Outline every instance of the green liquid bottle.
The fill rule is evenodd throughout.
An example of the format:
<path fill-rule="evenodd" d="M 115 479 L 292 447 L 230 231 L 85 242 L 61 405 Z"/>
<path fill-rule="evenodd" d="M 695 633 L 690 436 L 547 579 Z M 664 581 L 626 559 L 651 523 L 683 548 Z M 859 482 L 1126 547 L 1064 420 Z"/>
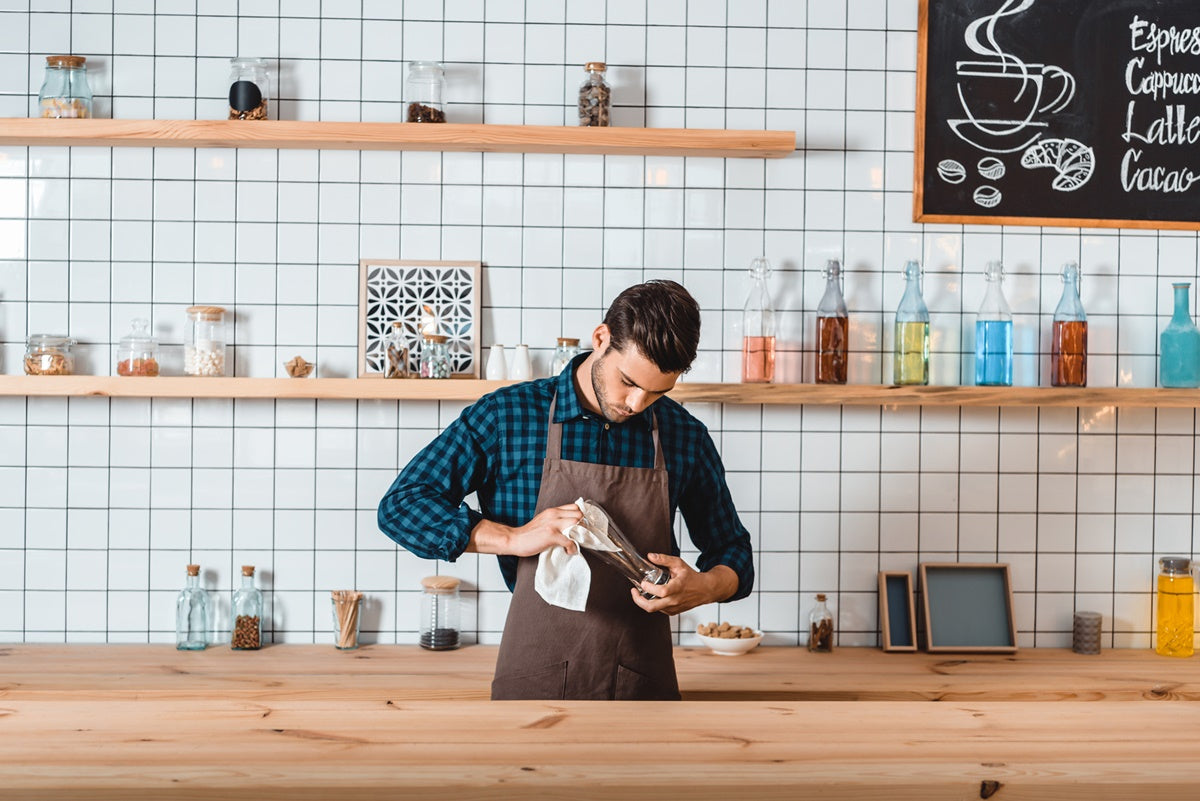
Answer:
<path fill-rule="evenodd" d="M 918 261 L 910 260 L 903 266 L 906 286 L 896 313 L 894 328 L 894 369 L 893 382 L 897 385 L 927 385 L 929 381 L 929 313 L 921 292 L 921 270 Z"/>

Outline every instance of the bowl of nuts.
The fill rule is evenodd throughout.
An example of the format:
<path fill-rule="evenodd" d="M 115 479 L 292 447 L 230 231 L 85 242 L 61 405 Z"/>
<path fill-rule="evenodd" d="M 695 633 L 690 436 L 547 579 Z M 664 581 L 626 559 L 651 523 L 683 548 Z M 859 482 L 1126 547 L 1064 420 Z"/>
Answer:
<path fill-rule="evenodd" d="M 697 633 L 703 643 L 715 653 L 722 655 L 740 655 L 748 652 L 756 647 L 762 641 L 763 633 L 748 627 L 731 625 L 727 621 L 719 624 L 715 623 L 700 624 L 697 628 Z"/>

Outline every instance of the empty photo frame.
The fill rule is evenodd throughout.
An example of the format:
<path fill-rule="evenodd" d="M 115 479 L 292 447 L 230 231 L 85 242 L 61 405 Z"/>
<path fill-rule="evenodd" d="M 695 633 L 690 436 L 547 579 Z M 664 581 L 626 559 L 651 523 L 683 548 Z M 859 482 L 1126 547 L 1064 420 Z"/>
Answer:
<path fill-rule="evenodd" d="M 909 652 L 916 651 L 916 626 L 911 574 L 906 571 L 880 571 L 878 580 L 879 592 L 879 616 L 882 650 L 889 652 Z"/>
<path fill-rule="evenodd" d="M 943 563 L 922 563 L 919 567 L 927 650 L 931 652 L 1015 652 L 1017 648 L 1009 566 L 1004 564 Z"/>

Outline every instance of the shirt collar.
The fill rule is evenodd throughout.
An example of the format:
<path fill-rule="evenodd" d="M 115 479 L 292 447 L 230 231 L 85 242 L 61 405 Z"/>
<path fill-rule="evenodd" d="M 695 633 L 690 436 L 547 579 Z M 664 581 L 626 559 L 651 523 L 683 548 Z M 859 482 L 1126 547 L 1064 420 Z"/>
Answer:
<path fill-rule="evenodd" d="M 556 379 L 555 390 L 557 399 L 555 408 L 554 423 L 561 423 L 587 416 L 602 419 L 602 415 L 589 411 L 583 406 L 574 382 L 573 377 L 578 367 L 588 357 L 588 352 L 584 352 L 573 358 L 568 369 L 564 369 Z M 639 413 L 620 425 L 640 425 L 648 430 L 652 428 L 651 412 L 653 405 Z"/>

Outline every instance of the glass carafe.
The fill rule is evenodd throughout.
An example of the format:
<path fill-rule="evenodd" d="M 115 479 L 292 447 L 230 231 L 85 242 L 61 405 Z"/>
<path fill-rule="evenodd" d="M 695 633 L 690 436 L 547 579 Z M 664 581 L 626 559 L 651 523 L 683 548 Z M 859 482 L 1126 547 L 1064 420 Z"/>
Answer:
<path fill-rule="evenodd" d="M 975 337 L 975 384 L 982 386 L 1011 386 L 1013 378 L 1013 326 L 1011 312 L 1003 292 L 1004 271 L 1000 261 L 988 262 L 985 272 L 987 286 L 984 298 L 977 315 Z"/>
<path fill-rule="evenodd" d="M 261 636 L 263 607 L 263 597 L 261 591 L 254 586 L 255 567 L 251 565 L 244 565 L 242 569 L 242 584 L 232 595 L 232 649 L 237 650 L 258 650 L 263 642 Z"/>
<path fill-rule="evenodd" d="M 1172 556 L 1159 558 L 1160 570 L 1157 579 L 1156 645 L 1155 649 L 1158 654 L 1167 656 L 1190 657 L 1194 652 L 1194 582 L 1189 558 Z"/>
<path fill-rule="evenodd" d="M 817 310 L 817 340 L 816 383 L 835 384 L 845 384 L 847 379 L 848 333 L 848 315 L 841 286 L 841 268 L 838 260 L 828 260 L 822 274 L 826 279 L 826 288 Z"/>
<path fill-rule="evenodd" d="M 930 316 L 921 291 L 921 269 L 918 261 L 910 260 L 904 265 L 905 289 L 895 315 L 894 336 L 893 382 L 897 385 L 927 385 L 929 381 L 929 354 Z"/>
<path fill-rule="evenodd" d="M 207 646 L 210 621 L 210 602 L 207 592 L 200 586 L 199 565 L 190 563 L 187 567 L 186 587 L 180 592 L 177 601 L 176 618 L 177 650 L 204 650 Z"/>
<path fill-rule="evenodd" d="M 1200 333 L 1190 317 L 1189 289 L 1191 283 L 1173 283 L 1174 309 L 1172 318 L 1160 336 L 1160 384 L 1164 387 L 1194 388 L 1200 386 Z"/>
<path fill-rule="evenodd" d="M 583 517 L 577 525 L 587 528 L 597 540 L 603 541 L 606 537 L 615 546 L 617 550 L 589 549 L 591 555 L 617 569 L 647 600 L 656 597 L 639 589 L 642 581 L 654 584 L 665 584 L 670 578 L 669 571 L 646 560 L 632 544 L 617 525 L 600 505 L 590 500 L 581 500 Z"/>
<path fill-rule="evenodd" d="M 1087 318 L 1080 299 L 1080 271 L 1077 263 L 1072 261 L 1064 264 L 1061 273 L 1063 292 L 1053 317 L 1051 345 L 1051 385 L 1058 387 L 1086 387 L 1087 349 Z"/>
<path fill-rule="evenodd" d="M 773 306 L 767 282 L 771 269 L 768 259 L 759 257 L 752 260 L 749 271 L 753 284 L 743 308 L 742 325 L 742 381 L 749 383 L 768 383 L 773 381 L 775 362 L 775 323 Z"/>

